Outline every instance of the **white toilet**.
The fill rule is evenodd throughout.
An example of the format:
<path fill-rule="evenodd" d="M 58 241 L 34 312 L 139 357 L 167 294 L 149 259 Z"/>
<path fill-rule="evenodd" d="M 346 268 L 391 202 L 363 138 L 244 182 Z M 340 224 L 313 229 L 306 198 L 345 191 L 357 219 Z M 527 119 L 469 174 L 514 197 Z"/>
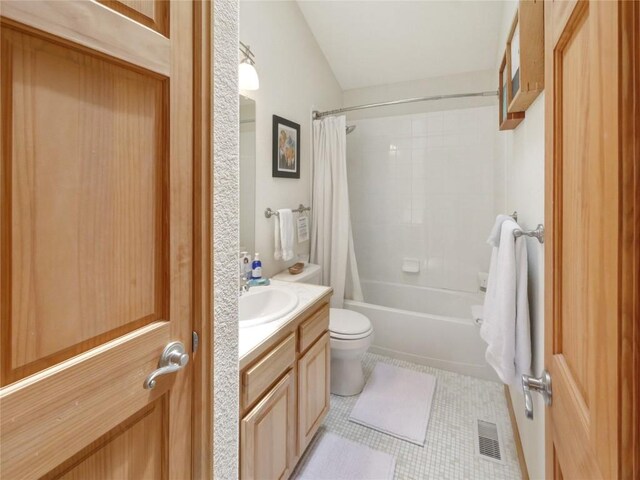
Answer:
<path fill-rule="evenodd" d="M 359 394 L 365 385 L 361 359 L 371 344 L 373 337 L 373 329 L 368 318 L 360 313 L 346 309 L 330 308 L 331 379 L 331 393 L 343 396 L 350 396 Z M 321 272 L 321 266 L 309 263 L 301 274 L 291 275 L 286 269 L 273 277 L 274 280 L 315 284 L 320 284 Z"/>

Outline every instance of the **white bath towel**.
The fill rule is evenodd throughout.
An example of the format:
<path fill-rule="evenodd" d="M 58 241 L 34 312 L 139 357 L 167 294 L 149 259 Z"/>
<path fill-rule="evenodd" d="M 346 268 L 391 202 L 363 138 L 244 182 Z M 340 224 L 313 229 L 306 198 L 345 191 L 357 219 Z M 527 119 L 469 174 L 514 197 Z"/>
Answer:
<path fill-rule="evenodd" d="M 499 244 L 493 248 L 487 289 L 483 311 L 483 321 L 480 332 L 482 337 L 487 343 L 486 360 L 496 371 L 503 383 L 516 386 L 520 385 L 521 374 L 530 374 L 531 358 L 530 324 L 527 288 L 527 259 L 526 240 L 522 237 L 515 239 L 513 233 L 519 226 L 512 218 L 500 220 L 501 228 Z M 487 243 L 492 243 L 491 236 Z"/>
<path fill-rule="evenodd" d="M 279 209 L 278 211 L 281 247 L 282 256 L 282 260 L 286 261 L 291 260 L 294 256 L 294 231 L 293 214 L 291 209 Z"/>
<path fill-rule="evenodd" d="M 495 221 L 487 242 L 490 245 L 494 247 L 499 247 L 502 227 L 502 224 L 506 221 L 514 221 L 513 217 L 506 215 L 498 215 Z"/>

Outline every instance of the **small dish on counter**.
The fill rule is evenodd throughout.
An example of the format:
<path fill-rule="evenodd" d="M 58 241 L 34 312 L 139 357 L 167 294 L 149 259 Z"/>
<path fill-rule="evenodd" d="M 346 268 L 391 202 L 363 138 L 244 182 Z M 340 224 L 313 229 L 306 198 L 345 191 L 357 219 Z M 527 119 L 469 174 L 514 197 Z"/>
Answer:
<path fill-rule="evenodd" d="M 304 270 L 304 263 L 300 262 L 297 263 L 289 267 L 288 270 L 291 275 L 296 275 L 300 273 Z"/>

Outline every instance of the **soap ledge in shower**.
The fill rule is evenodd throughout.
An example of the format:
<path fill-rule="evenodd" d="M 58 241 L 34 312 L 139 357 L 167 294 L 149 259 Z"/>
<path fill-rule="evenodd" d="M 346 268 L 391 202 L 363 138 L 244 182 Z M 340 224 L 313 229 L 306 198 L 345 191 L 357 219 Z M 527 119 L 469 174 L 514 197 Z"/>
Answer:
<path fill-rule="evenodd" d="M 402 271 L 406 273 L 419 273 L 420 271 L 420 261 L 419 259 L 411 258 L 404 258 L 403 260 L 402 267 Z"/>

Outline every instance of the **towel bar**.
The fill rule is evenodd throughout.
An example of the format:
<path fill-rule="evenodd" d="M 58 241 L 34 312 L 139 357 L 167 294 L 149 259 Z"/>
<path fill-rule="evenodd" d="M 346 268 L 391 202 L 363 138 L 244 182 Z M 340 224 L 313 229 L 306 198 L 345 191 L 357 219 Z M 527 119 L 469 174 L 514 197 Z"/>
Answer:
<path fill-rule="evenodd" d="M 544 243 L 544 226 L 539 223 L 535 230 L 528 231 L 518 230 L 514 230 L 513 233 L 514 237 L 517 238 L 523 236 L 533 237 L 537 238 L 540 243 Z"/>
<path fill-rule="evenodd" d="M 304 205 L 300 203 L 297 209 L 292 209 L 292 212 L 297 213 L 301 213 L 305 211 L 309 211 L 312 209 L 309 207 L 304 207 Z M 273 210 L 272 209 L 268 207 L 265 211 L 265 218 L 269 218 L 275 215 L 275 216 L 279 216 L 278 212 Z"/>

